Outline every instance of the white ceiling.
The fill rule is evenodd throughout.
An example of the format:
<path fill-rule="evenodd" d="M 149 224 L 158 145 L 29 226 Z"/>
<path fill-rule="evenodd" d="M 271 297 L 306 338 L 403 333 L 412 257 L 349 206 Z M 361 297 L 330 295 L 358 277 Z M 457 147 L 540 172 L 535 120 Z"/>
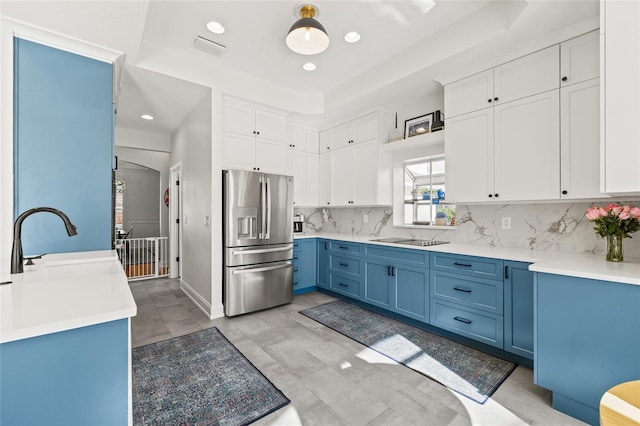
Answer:
<path fill-rule="evenodd" d="M 329 48 L 321 54 L 308 57 L 291 52 L 284 43 L 288 29 L 296 21 L 295 10 L 300 1 L 225 1 L 211 0 L 189 1 L 175 0 L 153 1 L 132 0 L 126 1 L 59 1 L 1 0 L 0 7 L 2 15 L 125 53 L 125 65 L 121 81 L 117 125 L 160 133 L 172 133 L 207 89 L 200 86 L 136 67 L 139 62 L 154 55 L 159 50 L 175 53 L 175 67 L 180 67 L 180 58 L 193 58 L 200 66 L 220 75 L 223 92 L 225 81 L 220 70 L 248 79 L 292 93 L 324 100 L 325 117 L 340 113 L 351 106 L 383 102 L 394 106 L 411 99 L 441 93 L 441 86 L 432 80 L 436 75 L 483 61 L 489 56 L 535 40 L 561 28 L 597 16 L 599 9 L 597 0 L 437 0 L 435 6 L 429 9 L 427 0 L 314 1 L 320 11 L 316 17 L 325 27 L 331 40 Z M 228 47 L 219 58 L 193 48 L 192 41 L 198 34 Z M 213 35 L 204 26 L 210 20 L 219 20 L 226 28 L 224 35 Z M 344 33 L 357 30 L 363 36 L 359 43 L 351 45 L 343 42 Z M 318 68 L 313 72 L 302 71 L 301 65 L 308 61 L 314 62 Z M 140 120 L 140 114 L 149 112 L 157 118 L 151 122 Z M 309 120 L 322 121 L 318 116 L 308 116 Z"/>

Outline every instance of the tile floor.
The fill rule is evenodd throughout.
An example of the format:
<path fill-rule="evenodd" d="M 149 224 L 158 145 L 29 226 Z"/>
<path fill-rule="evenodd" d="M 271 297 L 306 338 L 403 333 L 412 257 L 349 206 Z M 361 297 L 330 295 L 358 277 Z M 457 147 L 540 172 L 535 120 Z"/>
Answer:
<path fill-rule="evenodd" d="M 485 404 L 480 405 L 403 366 L 384 357 L 302 315 L 297 311 L 333 300 L 330 296 L 316 292 L 294 297 L 293 304 L 232 318 L 208 319 L 180 289 L 178 280 L 158 279 L 130 283 L 131 289 L 138 306 L 138 315 L 132 319 L 133 347 L 139 346 L 175 337 L 215 326 L 293 402 L 258 421 L 256 425 L 471 425 L 576 425 L 582 423 L 550 408 L 550 392 L 533 384 L 532 369 L 519 366 Z"/>

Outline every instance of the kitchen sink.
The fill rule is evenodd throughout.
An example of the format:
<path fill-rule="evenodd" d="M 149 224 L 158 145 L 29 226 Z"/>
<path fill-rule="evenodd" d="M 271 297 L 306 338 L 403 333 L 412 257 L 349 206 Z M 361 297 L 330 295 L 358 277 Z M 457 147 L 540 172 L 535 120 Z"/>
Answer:
<path fill-rule="evenodd" d="M 406 245 L 419 246 L 425 247 L 434 245 L 447 244 L 448 242 L 436 240 L 423 240 L 417 239 L 395 238 L 384 238 L 380 239 L 373 239 L 370 241 L 398 244 Z"/>

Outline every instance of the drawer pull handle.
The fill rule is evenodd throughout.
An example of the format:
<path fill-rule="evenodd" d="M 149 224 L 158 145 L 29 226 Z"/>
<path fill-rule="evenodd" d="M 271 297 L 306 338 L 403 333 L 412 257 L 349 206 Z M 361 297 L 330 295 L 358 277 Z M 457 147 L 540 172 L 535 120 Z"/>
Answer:
<path fill-rule="evenodd" d="M 397 267 L 393 266 L 391 268 L 391 274 L 392 276 L 396 276 L 396 268 Z"/>
<path fill-rule="evenodd" d="M 473 321 L 460 317 L 456 316 L 455 318 L 454 316 L 454 320 L 467 324 L 471 324 L 472 322 Z"/>
<path fill-rule="evenodd" d="M 339 246 L 340 249 L 344 250 L 348 250 L 350 248 L 346 246 Z"/>
<path fill-rule="evenodd" d="M 473 291 L 469 289 L 457 288 L 459 287 L 454 287 L 454 290 L 461 292 L 467 293 L 471 293 Z"/>
<path fill-rule="evenodd" d="M 468 264 L 456 262 L 454 262 L 455 267 L 456 266 L 471 267 L 472 267 L 472 264 Z"/>
<path fill-rule="evenodd" d="M 344 267 L 348 267 L 349 265 L 349 264 L 341 262 L 340 261 L 339 265 Z"/>
<path fill-rule="evenodd" d="M 298 285 L 298 282 L 294 282 L 293 285 L 296 286 Z"/>
<path fill-rule="evenodd" d="M 298 269 L 295 269 L 294 267 L 293 272 L 298 272 Z"/>
<path fill-rule="evenodd" d="M 295 260 L 298 260 L 298 257 L 294 257 L 291 259 Z"/>
<path fill-rule="evenodd" d="M 349 287 L 348 286 L 347 284 L 339 283 L 339 286 L 345 287 Z"/>

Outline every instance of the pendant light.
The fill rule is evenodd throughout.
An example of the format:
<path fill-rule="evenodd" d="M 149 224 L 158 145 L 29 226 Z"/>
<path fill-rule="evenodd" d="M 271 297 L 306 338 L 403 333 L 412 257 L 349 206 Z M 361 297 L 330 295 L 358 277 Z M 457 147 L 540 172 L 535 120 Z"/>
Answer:
<path fill-rule="evenodd" d="M 309 4 L 305 4 L 300 9 L 299 13 L 301 18 L 292 25 L 286 38 L 286 44 L 294 52 L 304 55 L 314 55 L 322 52 L 327 49 L 329 42 L 329 38 L 324 28 L 317 20 L 313 19 L 316 13 L 316 8 Z"/>

